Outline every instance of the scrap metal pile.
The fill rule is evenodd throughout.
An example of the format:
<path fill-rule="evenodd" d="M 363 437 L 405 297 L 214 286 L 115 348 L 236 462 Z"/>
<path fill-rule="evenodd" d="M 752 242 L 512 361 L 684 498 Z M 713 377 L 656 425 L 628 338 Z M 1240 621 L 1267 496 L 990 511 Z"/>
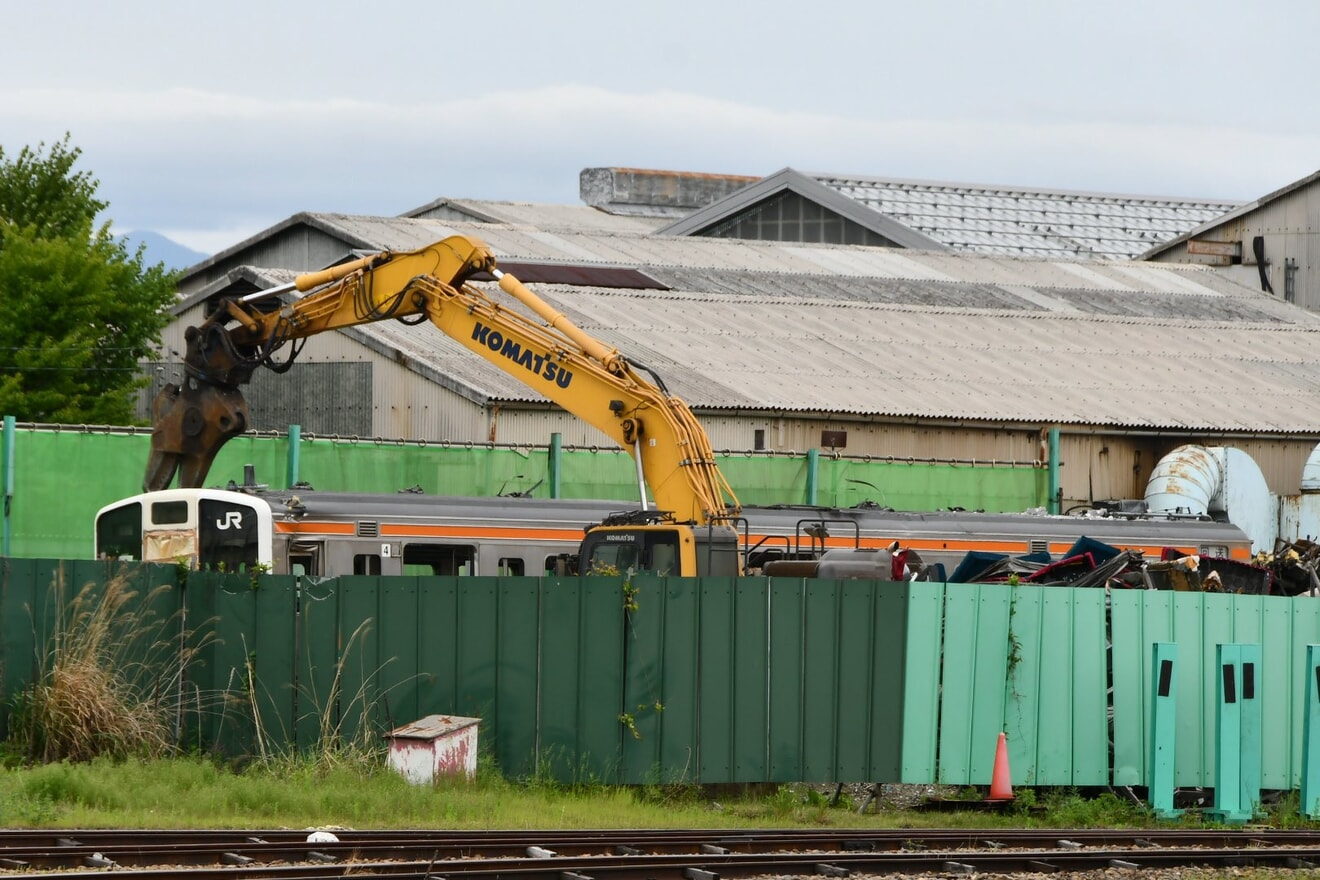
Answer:
<path fill-rule="evenodd" d="M 1186 556 L 1168 549 L 1159 560 L 1148 560 L 1141 551 L 1125 550 L 1088 538 L 1082 538 L 1057 560 L 1044 553 L 1018 556 L 980 552 L 970 552 L 947 578 L 951 583 L 1002 583 L 1122 589 L 1153 589 L 1257 595 L 1320 596 L 1320 578 L 1315 571 L 1320 563 L 1320 545 L 1310 541 L 1280 542 L 1272 554 L 1259 554 L 1249 562 L 1208 556 Z"/>

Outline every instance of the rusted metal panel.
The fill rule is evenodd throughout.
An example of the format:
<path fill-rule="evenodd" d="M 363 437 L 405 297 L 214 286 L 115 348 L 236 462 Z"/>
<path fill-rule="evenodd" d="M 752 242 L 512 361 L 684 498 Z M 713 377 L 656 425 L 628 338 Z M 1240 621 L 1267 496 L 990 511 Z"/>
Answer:
<path fill-rule="evenodd" d="M 389 743 L 388 765 L 399 772 L 410 782 L 416 784 L 429 784 L 441 777 L 462 775 L 470 780 L 475 777 L 478 749 L 479 718 L 442 715 L 430 715 L 393 730 L 387 736 Z"/>

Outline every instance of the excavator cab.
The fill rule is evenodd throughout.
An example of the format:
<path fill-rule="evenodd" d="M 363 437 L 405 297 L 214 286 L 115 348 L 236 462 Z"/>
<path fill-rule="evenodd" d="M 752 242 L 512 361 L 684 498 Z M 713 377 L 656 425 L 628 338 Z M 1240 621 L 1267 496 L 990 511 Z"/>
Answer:
<path fill-rule="evenodd" d="M 738 576 L 740 569 L 740 548 L 737 534 L 731 529 L 717 525 L 699 526 L 669 522 L 656 517 L 656 521 L 639 523 L 622 523 L 615 519 L 608 519 L 598 526 L 589 527 L 581 546 L 579 573 L 615 575 L 642 572 L 665 576 L 694 573 L 698 576 Z"/>

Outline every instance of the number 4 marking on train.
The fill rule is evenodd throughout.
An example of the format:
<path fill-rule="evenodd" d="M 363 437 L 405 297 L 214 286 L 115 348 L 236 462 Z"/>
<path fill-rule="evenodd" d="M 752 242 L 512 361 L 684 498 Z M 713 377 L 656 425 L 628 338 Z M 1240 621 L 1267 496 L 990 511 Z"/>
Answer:
<path fill-rule="evenodd" d="M 218 530 L 227 530 L 231 528 L 242 528 L 242 511 L 226 511 L 223 520 L 217 520 L 215 525 Z"/>
<path fill-rule="evenodd" d="M 388 543 L 381 543 L 381 555 L 383 558 L 387 558 L 391 557 L 391 545 Z"/>

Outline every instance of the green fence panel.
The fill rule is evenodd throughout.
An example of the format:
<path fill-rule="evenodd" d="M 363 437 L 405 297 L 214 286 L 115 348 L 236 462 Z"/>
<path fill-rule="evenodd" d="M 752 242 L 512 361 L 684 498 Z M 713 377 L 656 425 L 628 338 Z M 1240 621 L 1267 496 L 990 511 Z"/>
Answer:
<path fill-rule="evenodd" d="M 327 720 L 332 721 L 335 737 L 342 742 L 373 742 L 362 737 L 374 726 L 378 732 L 386 724 L 380 699 L 379 676 L 389 659 L 380 652 L 390 649 L 379 637 L 381 610 L 381 577 L 345 576 L 337 579 L 336 586 L 339 592 L 337 644 L 339 648 L 336 659 L 337 673 L 329 697 L 335 706 Z"/>
<path fill-rule="evenodd" d="M 663 631 L 666 597 L 662 579 L 651 575 L 636 575 L 621 582 L 618 604 L 622 610 L 627 595 L 637 608 L 626 612 L 624 635 L 624 692 L 618 721 L 625 728 L 622 743 L 620 778 L 630 783 L 658 782 L 660 735 L 659 713 L 655 709 L 655 704 L 664 704 L 663 653 Z M 624 588 L 636 592 L 623 593 Z"/>
<path fill-rule="evenodd" d="M 704 745 L 708 738 L 708 716 L 714 726 L 714 736 L 728 730 L 730 768 L 727 776 L 708 775 L 703 762 L 703 780 L 726 780 L 732 782 L 757 782 L 771 779 L 767 740 L 769 726 L 767 653 L 769 649 L 770 592 L 767 581 L 741 579 L 731 581 L 728 627 L 702 627 L 703 690 L 702 694 L 701 739 Z M 705 683 L 713 674 L 717 685 L 708 691 Z M 703 595 L 703 621 L 711 618 Z"/>
<path fill-rule="evenodd" d="M 764 746 L 768 751 L 767 781 L 788 782 L 799 780 L 803 771 L 803 726 L 805 719 L 803 708 L 804 680 L 805 675 L 803 649 L 806 629 L 806 590 L 802 579 L 769 578 L 768 671 L 768 715 L 763 737 Z"/>
<path fill-rule="evenodd" d="M 459 583 L 457 578 L 426 576 L 412 579 L 417 602 L 417 694 L 419 715 L 444 714 L 465 716 L 458 689 L 461 621 L 458 612 Z M 494 744 L 492 731 L 484 727 L 479 730 L 479 749 Z"/>
<path fill-rule="evenodd" d="M 442 714 L 423 709 L 419 693 L 420 681 L 424 674 L 420 646 L 423 631 L 416 577 L 379 578 L 380 599 L 378 624 L 376 632 L 379 648 L 376 686 L 379 703 L 378 717 L 382 717 L 385 729 L 392 730 L 430 714 Z"/>
<path fill-rule="evenodd" d="M 306 591 L 300 588 L 296 578 L 287 576 L 262 576 L 259 589 L 243 594 L 235 584 L 235 598 L 245 595 L 252 597 L 246 604 L 252 616 L 248 633 L 254 654 L 258 678 L 258 692 L 261 698 L 261 723 L 266 735 L 277 737 L 280 744 L 297 745 L 300 713 L 306 700 L 298 673 L 301 663 L 308 655 L 301 615 Z"/>
<path fill-rule="evenodd" d="M 916 591 L 929 592 L 933 584 L 882 583 L 874 584 L 851 581 L 845 583 L 840 661 L 839 764 L 835 774 L 838 781 L 900 782 L 903 774 L 903 739 L 905 727 L 907 667 L 911 595 Z M 864 757 L 845 744 L 862 739 L 857 734 L 865 729 L 871 732 Z M 868 713 L 854 712 L 851 707 L 865 705 L 869 694 Z M 869 641 L 864 653 L 855 647 Z"/>
<path fill-rule="evenodd" d="M 1102 785 L 1108 782 L 1107 682 L 1103 591 L 1020 586 L 1012 588 L 1010 665 L 1005 698 L 1010 767 L 1016 784 L 1034 785 L 1048 778 L 1053 784 Z"/>
<path fill-rule="evenodd" d="M 694 578 L 667 578 L 662 582 L 665 596 L 663 627 L 661 635 L 661 682 L 656 704 L 651 707 L 656 713 L 660 736 L 657 768 L 660 781 L 670 783 L 695 781 L 697 772 L 698 728 L 698 705 L 700 678 L 697 634 L 700 627 L 700 594 L 702 582 Z M 646 613 L 643 604 L 637 614 Z"/>
<path fill-rule="evenodd" d="M 541 648 L 539 640 L 539 580 L 531 577 L 467 578 L 467 580 L 493 581 L 497 604 L 497 637 L 496 672 L 497 726 L 506 761 L 518 760 L 505 766 L 518 767 L 520 773 L 529 773 L 535 768 L 537 759 L 537 668 Z"/>
<path fill-rule="evenodd" d="M 800 585 L 803 609 L 800 644 L 790 645 L 790 649 L 801 657 L 801 678 L 794 702 L 798 706 L 796 739 L 799 751 L 796 780 L 812 782 L 837 781 L 840 699 L 840 669 L 842 597 L 845 580 L 809 580 Z M 774 740 L 789 739 L 778 731 L 771 731 Z M 778 659 L 772 654 L 772 664 Z"/>
<path fill-rule="evenodd" d="M 1275 609 L 1289 617 L 1288 628 L 1292 649 L 1288 673 L 1291 686 L 1292 701 L 1286 722 L 1291 734 L 1289 788 L 1306 788 L 1314 792 L 1313 784 L 1307 785 L 1302 774 L 1303 752 L 1306 746 L 1305 722 L 1309 707 L 1306 697 L 1307 678 L 1310 661 L 1307 652 L 1307 645 L 1320 643 L 1320 605 L 1310 597 L 1296 599 L 1289 603 L 1279 602 L 1268 602 L 1267 624 L 1271 638 L 1283 629 L 1271 625 Z M 1316 768 L 1320 755 L 1312 754 L 1310 767 Z M 1318 732 L 1312 729 L 1312 737 Z"/>
<path fill-rule="evenodd" d="M 1013 590 L 1005 585 L 978 585 L 950 584 L 946 587 L 943 678 L 941 684 L 941 709 L 938 781 L 945 784 L 987 784 L 991 781 L 998 734 L 1004 729 L 1010 607 Z"/>
<path fill-rule="evenodd" d="M 540 628 L 541 658 L 539 668 L 537 712 L 539 737 L 536 744 L 538 772 L 554 778 L 583 782 L 604 776 L 599 763 L 610 749 L 601 747 L 599 740 L 590 736 L 584 727 L 583 707 L 594 696 L 584 688 L 582 658 L 593 651 L 591 643 L 601 635 L 588 632 L 584 625 L 584 592 L 576 579 L 558 578 L 544 582 L 541 598 L 541 623 Z"/>
<path fill-rule="evenodd" d="M 697 780 L 734 779 L 736 740 L 735 708 L 737 692 L 735 671 L 738 666 L 736 580 L 727 578 L 704 580 L 700 597 L 700 628 L 697 635 L 701 674 L 698 701 L 700 751 L 697 772 Z"/>
<path fill-rule="evenodd" d="M 334 733 L 339 709 L 337 686 L 342 655 L 340 638 L 343 627 L 340 610 L 342 594 L 339 578 L 318 581 L 305 580 L 300 584 L 294 659 L 293 700 L 295 740 L 297 748 L 303 752 L 328 746 L 327 737 Z"/>
<path fill-rule="evenodd" d="M 205 481 L 206 486 L 225 487 L 230 481 L 240 485 L 245 482 L 247 465 L 251 465 L 257 483 L 276 488 L 287 488 L 288 450 L 288 438 L 284 437 L 243 434 L 228 441 L 217 454 Z M 146 452 L 138 465 L 138 469 L 145 469 Z"/>
<path fill-rule="evenodd" d="M 494 578 L 458 578 L 457 609 L 458 622 L 455 688 L 458 699 L 457 712 L 460 716 L 482 718 L 481 729 L 487 732 L 497 747 L 495 756 L 501 767 L 514 776 L 526 775 L 532 770 L 528 755 L 511 751 L 504 746 L 499 692 L 500 635 L 499 624 L 499 595 Z"/>
<path fill-rule="evenodd" d="M 1268 789 L 1290 789 L 1300 780 L 1301 705 L 1303 682 L 1298 677 L 1305 661 L 1305 645 L 1320 639 L 1320 613 L 1312 600 L 1283 597 L 1140 591 L 1122 591 L 1113 594 L 1114 737 L 1115 741 L 1114 778 L 1116 784 L 1145 784 L 1148 772 L 1139 750 L 1147 748 L 1149 695 L 1138 674 L 1150 679 L 1150 645 L 1157 641 L 1175 641 L 1179 650 L 1174 784 L 1185 787 L 1214 787 L 1215 650 L 1219 644 L 1253 643 L 1262 645 L 1261 668 L 1256 677 L 1260 689 L 1263 749 L 1262 786 Z M 1141 670 L 1133 669 L 1140 654 Z"/>
<path fill-rule="evenodd" d="M 943 649 L 944 611 L 946 606 L 945 583 L 916 583 L 905 591 L 907 614 L 894 619 L 891 625 L 903 627 L 903 655 L 894 662 L 901 662 L 903 671 L 900 681 L 902 692 L 902 719 L 900 740 L 901 764 L 898 781 L 904 783 L 926 783 L 937 779 L 941 671 Z"/>
<path fill-rule="evenodd" d="M 0 665 L 0 733 L 7 737 L 14 697 L 35 680 L 41 667 L 39 653 L 45 651 L 44 623 L 38 624 L 39 619 L 34 617 L 36 610 L 37 585 L 36 570 L 40 560 L 5 558 L 0 569 L 0 639 L 3 645 L 3 661 Z"/>
<path fill-rule="evenodd" d="M 1112 734 L 1113 741 L 1112 782 L 1118 786 L 1145 785 L 1150 778 L 1150 732 L 1146 713 L 1152 697 L 1149 691 L 1153 660 L 1150 646 L 1158 642 L 1172 642 L 1171 606 L 1173 593 L 1161 591 L 1150 596 L 1153 601 L 1144 606 L 1140 600 L 1148 591 L 1114 591 L 1111 598 L 1110 617 L 1111 648 L 1110 661 L 1114 685 L 1111 700 L 1113 711 Z M 1181 657 L 1175 668 L 1179 676 L 1177 690 L 1180 695 L 1184 691 L 1182 669 L 1191 663 Z"/>
<path fill-rule="evenodd" d="M 581 769 L 599 779 L 615 779 L 620 769 L 624 739 L 629 736 L 618 718 L 624 704 L 625 670 L 626 621 L 623 611 L 623 578 L 593 576 L 578 579 L 581 601 L 581 615 L 584 650 L 579 649 L 577 674 L 581 687 L 581 703 L 578 712 L 582 729 L 579 737 L 586 766 Z M 549 584 L 561 583 L 559 579 L 548 579 Z"/>

